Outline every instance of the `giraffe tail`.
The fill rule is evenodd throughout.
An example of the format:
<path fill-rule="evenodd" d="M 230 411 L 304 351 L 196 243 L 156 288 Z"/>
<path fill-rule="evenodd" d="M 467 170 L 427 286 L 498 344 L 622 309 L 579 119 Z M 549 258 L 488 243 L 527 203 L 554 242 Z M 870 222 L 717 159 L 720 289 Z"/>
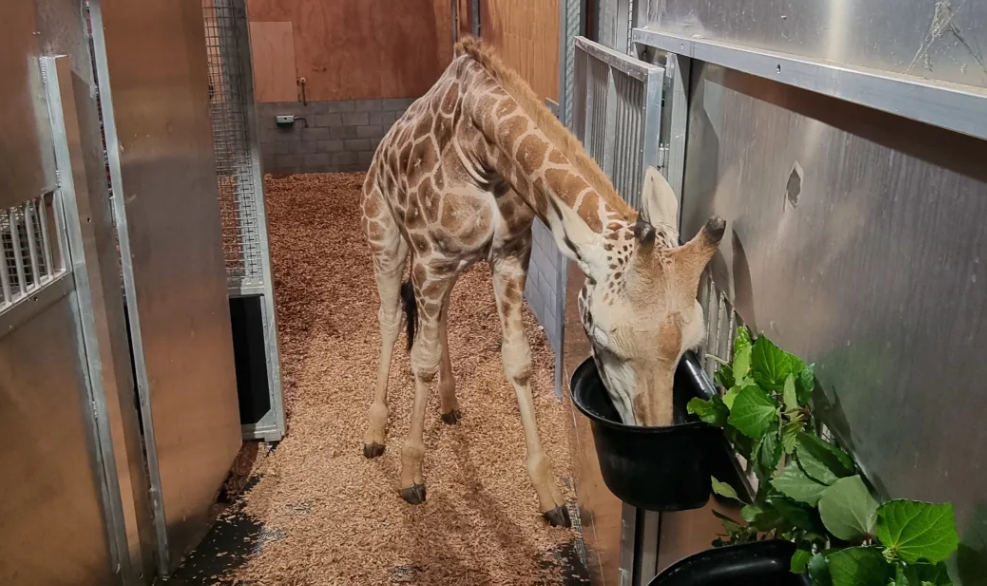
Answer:
<path fill-rule="evenodd" d="M 409 353 L 413 347 L 414 341 L 416 333 L 418 312 L 415 293 L 413 286 L 410 282 L 403 282 L 400 293 L 406 318 L 407 346 Z"/>

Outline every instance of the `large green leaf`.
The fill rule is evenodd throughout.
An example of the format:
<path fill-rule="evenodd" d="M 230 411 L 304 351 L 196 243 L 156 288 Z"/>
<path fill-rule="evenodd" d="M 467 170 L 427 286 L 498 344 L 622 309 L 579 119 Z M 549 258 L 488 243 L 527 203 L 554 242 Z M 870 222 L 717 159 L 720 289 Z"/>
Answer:
<path fill-rule="evenodd" d="M 725 426 L 730 412 L 719 397 L 714 397 L 708 401 L 698 398 L 693 398 L 687 404 L 687 409 L 688 413 L 698 416 L 701 421 L 721 428 Z"/>
<path fill-rule="evenodd" d="M 803 531 L 814 532 L 821 531 L 814 511 L 786 497 L 779 495 L 772 495 L 767 498 L 767 503 L 771 506 L 775 508 L 785 521 L 789 523 L 795 528 Z"/>
<path fill-rule="evenodd" d="M 807 572 L 807 567 L 812 556 L 812 552 L 806 549 L 799 548 L 793 555 L 790 564 L 790 572 L 797 574 L 801 574 Z"/>
<path fill-rule="evenodd" d="M 777 402 L 764 391 L 756 386 L 749 386 L 742 389 L 734 401 L 728 421 L 735 428 L 746 436 L 756 440 L 760 439 L 772 425 L 777 423 L 779 408 Z"/>
<path fill-rule="evenodd" d="M 741 511 L 741 516 L 753 527 L 759 531 L 766 532 L 771 531 L 781 526 L 783 520 L 779 512 L 766 503 L 762 505 L 746 505 Z"/>
<path fill-rule="evenodd" d="M 814 365 L 808 365 L 795 377 L 797 396 L 800 405 L 805 406 L 810 404 L 815 385 L 814 369 Z"/>
<path fill-rule="evenodd" d="M 918 564 L 905 566 L 897 565 L 896 570 L 895 586 L 952 586 L 952 582 L 948 574 L 945 564 L 941 562 L 938 564 Z"/>
<path fill-rule="evenodd" d="M 877 511 L 877 536 L 881 543 L 900 559 L 909 564 L 913 564 L 924 561 L 934 565 L 948 558 L 958 548 L 958 537 L 955 526 L 953 504 L 936 504 L 906 500 L 893 500 L 883 504 Z"/>
<path fill-rule="evenodd" d="M 796 453 L 798 461 L 808 476 L 824 484 L 832 484 L 838 479 L 853 475 L 855 470 L 852 460 L 837 447 L 822 439 L 811 434 L 803 432 L 799 434 L 796 443 Z"/>
<path fill-rule="evenodd" d="M 796 392 L 795 379 L 793 375 L 789 375 L 785 380 L 783 390 L 783 400 L 786 411 L 793 411 L 799 408 L 799 404 Z"/>
<path fill-rule="evenodd" d="M 828 566 L 833 586 L 884 586 L 895 577 L 894 567 L 886 561 L 879 547 L 854 547 L 841 550 L 827 556 Z"/>
<path fill-rule="evenodd" d="M 742 327 L 738 329 L 738 334 L 734 343 L 734 350 L 732 366 L 732 374 L 736 384 L 742 386 L 753 384 L 753 380 L 751 376 L 752 342 L 749 333 L 746 328 Z"/>
<path fill-rule="evenodd" d="M 827 556 L 823 553 L 817 553 L 813 555 L 808 564 L 808 573 L 812 581 L 813 586 L 832 586 L 832 581 L 829 570 Z"/>
<path fill-rule="evenodd" d="M 728 410 L 732 410 L 734 402 L 736 398 L 740 391 L 739 387 L 733 386 L 723 395 L 722 399 L 724 403 Z"/>
<path fill-rule="evenodd" d="M 752 372 L 755 381 L 766 390 L 779 393 L 783 391 L 785 381 L 789 375 L 798 375 L 806 367 L 800 359 L 793 355 L 783 351 L 773 344 L 769 339 L 762 335 L 758 337 L 752 348 L 751 360 Z"/>
<path fill-rule="evenodd" d="M 794 418 L 783 425 L 781 431 L 781 440 L 784 452 L 787 454 L 792 454 L 797 444 L 797 440 L 799 433 L 804 429 L 804 422 L 801 413 Z"/>
<path fill-rule="evenodd" d="M 816 506 L 822 494 L 828 487 L 809 478 L 795 462 L 790 462 L 771 481 L 771 485 L 777 490 L 786 496 L 794 500 L 805 503 L 811 506 Z"/>
<path fill-rule="evenodd" d="M 822 520 L 828 531 L 839 539 L 852 542 L 873 534 L 877 519 L 878 504 L 869 491 L 859 475 L 838 480 L 823 492 L 818 503 L 818 509 Z"/>
<path fill-rule="evenodd" d="M 782 451 L 781 440 L 777 431 L 772 430 L 766 433 L 757 444 L 753 455 L 755 473 L 760 482 L 765 482 L 770 479 L 777 469 L 781 459 Z"/>
<path fill-rule="evenodd" d="M 721 364 L 714 374 L 714 379 L 725 389 L 729 389 L 735 386 L 735 380 L 733 374 L 732 369 L 729 365 Z"/>
<path fill-rule="evenodd" d="M 716 477 L 711 477 L 712 490 L 715 494 L 741 502 L 744 502 L 739 496 L 733 487 L 727 483 L 719 481 Z"/>

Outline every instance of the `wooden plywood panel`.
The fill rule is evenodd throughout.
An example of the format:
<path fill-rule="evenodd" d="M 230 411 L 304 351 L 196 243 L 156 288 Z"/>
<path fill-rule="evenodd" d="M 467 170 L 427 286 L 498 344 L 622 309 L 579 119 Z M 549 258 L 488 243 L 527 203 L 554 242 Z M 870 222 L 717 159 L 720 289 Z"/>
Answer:
<path fill-rule="evenodd" d="M 559 0 L 481 0 L 481 37 L 496 48 L 503 60 L 524 77 L 538 96 L 557 101 L 559 81 Z"/>
<path fill-rule="evenodd" d="M 418 97 L 429 89 L 451 60 L 453 43 L 452 4 L 449 0 L 248 0 L 251 21 L 290 21 L 293 25 L 297 77 L 306 77 L 306 97 L 311 101 Z"/>
<path fill-rule="evenodd" d="M 256 102 L 289 102 L 297 100 L 296 60 L 292 22 L 250 22 L 250 31 Z"/>

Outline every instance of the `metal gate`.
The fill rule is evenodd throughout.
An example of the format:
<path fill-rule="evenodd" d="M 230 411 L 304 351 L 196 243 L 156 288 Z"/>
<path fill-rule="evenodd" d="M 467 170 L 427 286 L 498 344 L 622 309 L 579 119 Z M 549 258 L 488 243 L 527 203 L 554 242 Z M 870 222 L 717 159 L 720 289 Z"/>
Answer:
<path fill-rule="evenodd" d="M 658 158 L 662 92 L 665 76 L 664 68 L 646 63 L 582 37 L 576 37 L 575 42 L 575 80 L 573 121 L 574 133 L 612 181 L 617 191 L 628 203 L 636 208 L 640 205 L 640 195 L 645 169 L 649 166 L 662 167 Z"/>
<path fill-rule="evenodd" d="M 244 439 L 280 440 L 285 432 L 285 423 L 276 321 L 258 133 L 256 124 L 247 14 L 244 0 L 203 0 L 203 7 L 209 75 L 210 111 L 216 160 L 216 171 L 223 228 L 223 244 L 230 298 L 257 297 L 260 302 L 259 318 L 262 322 L 270 409 L 255 422 L 244 422 L 243 429 Z"/>

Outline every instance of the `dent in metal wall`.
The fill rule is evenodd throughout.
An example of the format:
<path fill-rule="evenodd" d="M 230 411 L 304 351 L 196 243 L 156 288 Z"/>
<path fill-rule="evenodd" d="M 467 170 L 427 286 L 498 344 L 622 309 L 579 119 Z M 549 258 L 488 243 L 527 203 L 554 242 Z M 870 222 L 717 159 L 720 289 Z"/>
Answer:
<path fill-rule="evenodd" d="M 714 0 L 638 0 L 637 25 L 692 37 L 734 43 L 848 65 L 882 70 L 937 80 L 987 87 L 987 3 L 974 1 L 934 0 L 768 0 L 739 3 Z"/>
<path fill-rule="evenodd" d="M 712 264 L 714 278 L 747 324 L 770 335 L 777 343 L 815 363 L 828 408 L 823 417 L 857 455 L 868 474 L 889 496 L 955 503 L 962 544 L 954 576 L 966 584 L 983 583 L 987 545 L 987 429 L 980 420 L 987 407 L 987 396 L 981 390 L 987 367 L 983 356 L 987 343 L 987 235 L 987 143 L 950 132 L 707 64 L 693 73 L 683 208 L 683 234 L 693 234 L 713 212 L 727 219 L 732 230 Z"/>

